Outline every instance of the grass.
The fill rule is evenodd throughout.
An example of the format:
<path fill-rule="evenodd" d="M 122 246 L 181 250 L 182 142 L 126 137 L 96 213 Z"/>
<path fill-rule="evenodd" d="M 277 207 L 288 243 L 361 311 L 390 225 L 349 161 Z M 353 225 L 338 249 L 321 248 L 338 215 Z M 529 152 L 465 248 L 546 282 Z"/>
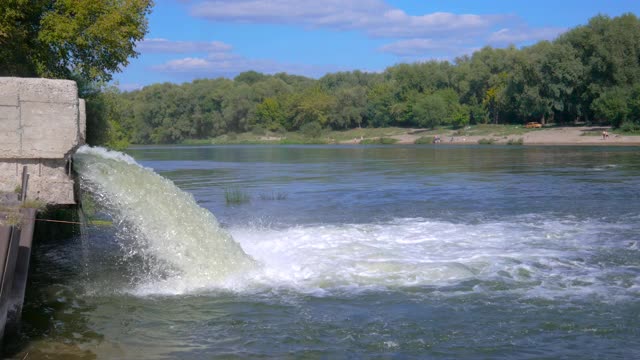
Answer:
<path fill-rule="evenodd" d="M 540 130 L 538 129 L 528 129 L 521 125 L 506 125 L 502 124 L 498 125 L 490 124 L 483 124 L 479 125 L 474 125 L 465 127 L 454 132 L 454 136 L 494 136 L 501 137 L 499 136 L 522 135 L 531 131 Z"/>
<path fill-rule="evenodd" d="M 12 211 L 14 212 L 8 212 L 4 215 L 4 219 L 3 220 L 0 216 L 0 225 L 5 226 L 19 226 L 22 221 L 22 217 L 20 213 L 18 212 Z"/>
<path fill-rule="evenodd" d="M 285 145 L 290 144 L 332 144 L 378 138 L 387 138 L 391 136 L 404 134 L 411 130 L 406 128 L 391 127 L 387 128 L 358 128 L 346 130 L 323 130 L 319 137 L 311 138 L 305 136 L 300 132 L 267 132 L 263 135 L 258 135 L 251 132 L 236 134 L 227 134 L 208 139 L 191 139 L 183 141 L 182 144 L 187 145 L 219 145 L 242 144 L 281 144 Z M 386 144 L 390 140 L 384 140 Z"/>
<path fill-rule="evenodd" d="M 361 140 L 368 138 L 378 138 L 404 134 L 411 129 L 404 128 L 389 127 L 387 128 L 356 128 L 347 130 L 331 131 L 326 133 L 327 138 L 331 139 L 336 142 L 346 141 Z"/>
<path fill-rule="evenodd" d="M 22 216 L 19 209 L 35 209 L 39 212 L 45 209 L 47 204 L 40 200 L 27 200 L 23 203 L 17 203 L 13 206 L 0 205 L 0 225 L 7 226 L 15 226 L 19 225 L 22 221 Z"/>
<path fill-rule="evenodd" d="M 439 135 L 443 138 L 456 137 L 476 136 L 486 138 L 484 143 L 488 143 L 488 138 L 499 139 L 513 137 L 518 138 L 528 133 L 548 129 L 554 126 L 548 125 L 542 128 L 528 129 L 521 124 L 517 125 L 505 124 L 482 124 L 467 126 L 461 129 L 453 129 L 449 127 L 434 129 L 416 129 L 395 127 L 379 128 L 357 128 L 346 130 L 323 130 L 318 137 L 314 138 L 305 137 L 301 132 L 278 132 L 266 131 L 263 136 L 251 132 L 236 134 L 228 134 L 209 139 L 185 140 L 183 144 L 191 145 L 232 144 L 328 144 L 347 143 L 352 144 L 356 143 L 363 144 L 391 144 L 393 136 L 408 134 L 421 136 L 415 143 L 419 144 L 430 144 L 435 135 Z M 633 124 L 626 124 L 625 128 L 611 130 L 609 134 L 629 135 L 640 134 L 640 128 Z M 596 131 L 588 131 L 583 133 L 584 136 L 601 136 L 601 129 Z M 519 140 L 515 140 L 510 145 L 520 145 Z"/>
<path fill-rule="evenodd" d="M 37 209 L 38 211 L 42 210 L 46 207 L 46 203 L 40 200 L 36 199 L 34 200 L 28 199 L 23 203 L 21 205 L 22 208 L 30 208 Z"/>
<path fill-rule="evenodd" d="M 434 140 L 434 137 L 432 136 L 423 136 L 415 140 L 414 144 L 433 144 Z"/>
<path fill-rule="evenodd" d="M 227 205 L 233 204 L 237 204 L 248 203 L 251 199 L 248 193 L 237 187 L 233 187 L 225 189 L 225 199 Z"/>
<path fill-rule="evenodd" d="M 358 144 L 374 144 L 389 145 L 394 144 L 399 141 L 398 140 L 393 138 L 383 137 L 379 137 L 381 138 L 365 139 L 361 140 Z"/>

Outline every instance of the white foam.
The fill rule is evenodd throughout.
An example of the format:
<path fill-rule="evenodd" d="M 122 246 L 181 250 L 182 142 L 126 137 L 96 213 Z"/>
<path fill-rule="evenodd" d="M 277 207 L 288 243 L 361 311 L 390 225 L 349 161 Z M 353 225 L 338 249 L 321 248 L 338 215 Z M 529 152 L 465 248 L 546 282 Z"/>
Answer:
<path fill-rule="evenodd" d="M 639 268 L 623 264 L 604 265 L 592 259 L 618 246 L 623 251 L 637 251 L 637 244 L 634 239 L 612 243 L 607 240 L 614 234 L 628 232 L 632 222 L 624 224 L 569 217 L 550 220 L 541 216 L 519 216 L 473 224 L 414 218 L 406 218 L 384 223 L 296 226 L 287 228 L 239 227 L 229 230 L 237 242 L 222 228 L 211 213 L 197 205 L 192 196 L 180 190 L 170 181 L 141 166 L 124 154 L 93 148 L 82 148 L 76 158 L 76 165 L 86 188 L 93 192 L 112 210 L 121 230 L 121 243 L 130 258 L 141 259 L 145 265 L 136 276 L 136 283 L 128 289 L 138 295 L 163 294 L 172 295 L 214 289 L 248 292 L 282 290 L 320 295 L 340 291 L 352 292 L 434 286 L 437 292 L 459 293 L 495 291 L 517 292 L 523 296 L 545 297 L 594 295 L 611 297 L 637 295 L 640 282 Z M 469 281 L 473 286 L 457 286 Z"/>
<path fill-rule="evenodd" d="M 136 277 L 146 283 L 157 283 L 161 292 L 163 283 L 169 283 L 173 288 L 166 291 L 179 292 L 193 291 L 201 286 L 225 282 L 226 278 L 236 273 L 245 271 L 254 265 L 253 261 L 220 225 L 215 217 L 208 211 L 198 206 L 192 196 L 176 187 L 171 181 L 138 164 L 130 157 L 124 154 L 99 148 L 82 147 L 74 157 L 76 170 L 80 175 L 83 188 L 93 193 L 101 204 L 107 207 L 120 228 L 121 243 L 128 257 L 135 258 L 143 263 Z"/>
<path fill-rule="evenodd" d="M 630 290 L 602 278 L 608 272 L 619 272 L 618 268 L 606 269 L 587 260 L 599 250 L 600 231 L 613 231 L 607 225 L 588 221 L 549 221 L 520 217 L 509 221 L 478 224 L 461 224 L 423 219 L 399 219 L 390 223 L 295 227 L 286 229 L 235 228 L 231 230 L 234 237 L 250 255 L 263 265 L 244 278 L 241 288 L 284 288 L 296 291 L 319 294 L 344 289 L 351 291 L 410 287 L 451 285 L 472 279 L 491 284 L 493 280 L 508 285 L 509 291 L 520 291 L 533 296 L 561 296 L 569 294 L 610 294 L 612 290 L 624 293 Z M 496 291 L 481 283 L 474 291 Z"/>

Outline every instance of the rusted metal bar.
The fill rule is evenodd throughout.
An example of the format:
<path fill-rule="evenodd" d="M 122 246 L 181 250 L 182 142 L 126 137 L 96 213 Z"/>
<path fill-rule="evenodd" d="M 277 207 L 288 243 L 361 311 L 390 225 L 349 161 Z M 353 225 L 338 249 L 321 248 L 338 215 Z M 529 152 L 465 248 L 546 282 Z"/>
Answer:
<path fill-rule="evenodd" d="M 29 175 L 27 172 L 27 166 L 23 166 L 22 176 L 21 193 L 21 200 L 23 204 L 25 203 L 27 195 L 27 191 Z"/>

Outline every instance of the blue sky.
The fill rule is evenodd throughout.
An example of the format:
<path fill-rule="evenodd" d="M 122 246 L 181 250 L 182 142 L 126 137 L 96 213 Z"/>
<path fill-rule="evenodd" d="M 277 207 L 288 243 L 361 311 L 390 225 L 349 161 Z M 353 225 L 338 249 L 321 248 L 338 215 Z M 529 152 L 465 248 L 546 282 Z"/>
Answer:
<path fill-rule="evenodd" d="M 319 77 L 328 72 L 355 70 L 380 71 L 397 63 L 431 60 L 451 60 L 460 55 L 469 54 L 485 45 L 503 47 L 513 44 L 520 47 L 542 40 L 550 40 L 567 29 L 583 24 L 598 13 L 615 16 L 629 11 L 640 16 L 640 0 L 539 0 L 534 2 L 513 0 L 415 0 L 324 0 L 306 1 L 284 0 L 157 0 L 149 21 L 149 34 L 136 48 L 140 53 L 121 73 L 115 74 L 114 79 L 123 90 L 132 90 L 152 83 L 165 82 L 183 83 L 198 78 L 233 77 L 242 71 L 253 70 L 266 73 L 284 72 L 314 77 Z"/>

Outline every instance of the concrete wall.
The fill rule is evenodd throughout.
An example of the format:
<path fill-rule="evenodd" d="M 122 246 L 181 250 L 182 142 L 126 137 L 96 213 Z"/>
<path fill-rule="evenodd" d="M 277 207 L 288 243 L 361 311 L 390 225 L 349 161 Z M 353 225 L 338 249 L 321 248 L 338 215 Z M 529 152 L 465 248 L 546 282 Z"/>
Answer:
<path fill-rule="evenodd" d="M 77 147 L 83 144 L 86 137 L 86 119 L 84 101 L 79 99 L 75 81 L 25 78 L 0 77 L 0 191 L 14 191 L 21 181 L 22 166 L 27 166 L 30 177 L 27 198 L 35 199 L 54 204 L 73 204 L 73 182 L 68 175 L 68 161 Z"/>

